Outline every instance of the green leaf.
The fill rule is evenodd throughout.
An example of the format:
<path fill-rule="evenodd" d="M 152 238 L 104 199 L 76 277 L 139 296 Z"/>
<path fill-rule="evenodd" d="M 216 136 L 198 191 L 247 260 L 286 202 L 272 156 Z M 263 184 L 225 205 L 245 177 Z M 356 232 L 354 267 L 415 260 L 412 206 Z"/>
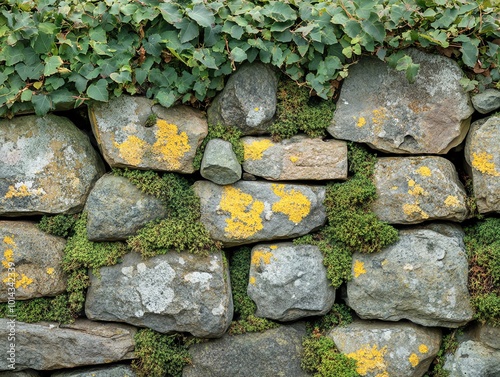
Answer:
<path fill-rule="evenodd" d="M 176 99 L 174 92 L 170 91 L 168 92 L 163 89 L 162 89 L 156 94 L 155 98 L 162 106 L 167 108 L 172 106 L 175 103 Z"/>
<path fill-rule="evenodd" d="M 41 95 L 33 95 L 31 100 L 34 107 L 35 113 L 39 116 L 43 116 L 47 114 L 51 109 L 52 111 L 52 103 L 50 97 L 44 94 L 39 94 Z"/>
<path fill-rule="evenodd" d="M 65 84 L 65 80 L 63 78 L 55 76 L 51 76 L 45 80 L 45 86 L 51 86 L 53 90 L 55 90 L 61 87 Z"/>
<path fill-rule="evenodd" d="M 123 71 L 119 73 L 115 72 L 114 72 L 110 74 L 110 78 L 114 81 L 121 84 L 132 81 L 131 73 L 127 71 Z"/>
<path fill-rule="evenodd" d="M 92 99 L 103 102 L 107 102 L 109 97 L 107 86 L 108 86 L 107 81 L 104 79 L 100 79 L 97 83 L 93 84 L 90 85 L 86 91 L 88 96 Z"/>
<path fill-rule="evenodd" d="M 275 21 L 280 22 L 292 20 L 293 21 L 297 19 L 296 11 L 287 4 L 279 1 L 270 1 L 264 8 L 261 13 L 268 17 L 269 17 Z"/>
<path fill-rule="evenodd" d="M 44 60 L 45 62 L 44 74 L 45 76 L 49 76 L 58 72 L 58 68 L 63 64 L 63 61 L 60 56 L 53 56 L 49 57 Z"/>
<path fill-rule="evenodd" d="M 216 69 L 218 68 L 214 57 L 210 55 L 210 50 L 208 49 L 199 49 L 194 52 L 193 57 L 195 59 L 202 63 L 205 66 L 212 69 Z"/>
<path fill-rule="evenodd" d="M 44 23 L 39 23 L 37 26 L 39 32 L 50 35 L 54 35 L 58 31 L 58 27 L 54 24 L 53 23 L 43 22 Z"/>
<path fill-rule="evenodd" d="M 33 66 L 29 66 L 27 65 L 23 62 L 16 64 L 15 69 L 21 78 L 21 79 L 26 81 L 27 79 L 34 80 L 38 80 L 43 73 L 44 67 L 42 63 L 41 62 Z"/>
<path fill-rule="evenodd" d="M 43 33 L 39 33 L 33 45 L 33 48 L 37 54 L 48 54 L 52 49 L 55 45 L 54 42 L 55 36 Z"/>
<path fill-rule="evenodd" d="M 231 50 L 230 58 L 236 62 L 238 63 L 244 61 L 247 57 L 247 53 L 240 48 L 238 47 L 236 47 Z"/>
<path fill-rule="evenodd" d="M 345 32 L 350 38 L 354 38 L 358 36 L 362 29 L 361 26 L 358 21 L 352 20 L 350 20 L 346 23 L 345 28 Z"/>
<path fill-rule="evenodd" d="M 477 46 L 479 42 L 476 38 L 475 40 L 470 40 L 462 43 L 460 50 L 462 54 L 462 60 L 466 65 L 470 67 L 474 67 L 476 64 L 478 60 L 479 51 Z"/>
<path fill-rule="evenodd" d="M 79 93 L 84 93 L 87 86 L 88 81 L 86 78 L 81 75 L 77 73 L 72 73 L 70 77 L 68 79 L 69 82 L 73 82 L 75 83 L 75 87 Z"/>
<path fill-rule="evenodd" d="M 373 20 L 372 18 L 362 21 L 361 26 L 364 31 L 372 37 L 376 41 L 383 43 L 384 39 L 385 39 L 386 33 L 384 25 L 380 22 L 376 16 Z"/>
<path fill-rule="evenodd" d="M 158 7 L 162 15 L 162 16 L 166 22 L 173 25 L 178 23 L 181 22 L 182 18 L 182 14 L 178 4 L 170 3 L 159 3 Z"/>
<path fill-rule="evenodd" d="M 414 83 L 420 67 L 420 64 L 410 63 L 406 70 L 406 77 L 410 83 Z"/>
<path fill-rule="evenodd" d="M 186 9 L 186 13 L 191 19 L 195 20 L 197 24 L 203 27 L 211 27 L 215 22 L 215 18 L 212 12 L 208 9 L 202 4 L 197 4 L 191 9 Z"/>
<path fill-rule="evenodd" d="M 3 54 L 7 66 L 12 66 L 22 61 L 23 61 L 24 57 L 24 46 L 21 43 L 17 44 L 13 47 L 11 46 L 7 46 L 3 47 Z"/>
<path fill-rule="evenodd" d="M 199 29 L 198 25 L 194 22 L 189 22 L 185 24 L 185 25 L 181 30 L 179 34 L 180 41 L 181 43 L 185 43 L 190 41 L 198 37 L 199 33 Z"/>
<path fill-rule="evenodd" d="M 31 101 L 33 94 L 34 93 L 30 90 L 24 90 L 21 95 L 21 101 L 23 102 L 27 102 Z"/>

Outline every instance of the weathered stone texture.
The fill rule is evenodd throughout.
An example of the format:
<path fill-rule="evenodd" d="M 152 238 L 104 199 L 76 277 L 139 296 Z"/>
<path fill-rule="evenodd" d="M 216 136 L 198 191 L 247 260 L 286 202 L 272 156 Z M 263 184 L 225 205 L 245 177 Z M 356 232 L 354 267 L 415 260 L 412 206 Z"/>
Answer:
<path fill-rule="evenodd" d="M 450 373 L 448 377 L 496 377 L 500 376 L 500 350 L 488 347 L 479 342 L 470 340 L 460 344 L 454 354 L 447 357 L 445 362 L 444 369 Z"/>
<path fill-rule="evenodd" d="M 234 183 L 240 179 L 242 174 L 242 168 L 232 148 L 232 143 L 219 139 L 212 139 L 207 143 L 201 165 L 200 172 L 202 177 L 220 185 L 226 185 Z"/>
<path fill-rule="evenodd" d="M 84 368 L 60 372 L 53 373 L 50 377 L 136 377 L 136 375 L 133 371 L 131 367 L 126 365 L 115 365 L 113 366 L 106 367 Z"/>
<path fill-rule="evenodd" d="M 482 92 L 472 97 L 472 103 L 474 107 L 478 112 L 482 114 L 486 114 L 496 110 L 500 108 L 500 90 L 492 89 L 487 89 Z"/>

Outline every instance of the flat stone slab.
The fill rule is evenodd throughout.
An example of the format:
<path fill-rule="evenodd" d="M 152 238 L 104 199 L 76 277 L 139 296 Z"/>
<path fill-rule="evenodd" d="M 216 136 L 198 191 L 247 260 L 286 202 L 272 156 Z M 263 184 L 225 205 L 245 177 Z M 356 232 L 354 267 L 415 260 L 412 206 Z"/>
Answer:
<path fill-rule="evenodd" d="M 420 68 L 414 83 L 409 83 L 404 72 L 398 72 L 376 57 L 363 58 L 349 69 L 349 76 L 344 80 L 333 119 L 328 131 L 334 138 L 364 143 L 383 152 L 409 154 L 445 154 L 452 148 L 460 144 L 466 136 L 470 123 L 470 117 L 473 112 L 468 95 L 461 86 L 460 79 L 465 76 L 456 62 L 444 56 L 431 54 L 414 49 L 410 49 L 405 51 Z"/>
<path fill-rule="evenodd" d="M 39 230 L 35 223 L 23 221 L 0 221 L 0 250 L 2 258 L 2 264 L 0 276 L 0 302 L 8 302 L 15 290 L 15 300 L 23 300 L 45 296 L 54 296 L 66 291 L 66 277 L 62 270 L 63 251 L 67 241 L 60 237 L 50 235 Z"/>
<path fill-rule="evenodd" d="M 51 377 L 136 377 L 135 373 L 130 366 L 124 365 L 116 365 L 112 366 L 106 367 L 82 368 L 78 369 L 69 371 L 57 372 L 51 375 Z"/>
<path fill-rule="evenodd" d="M 432 361 L 439 351 L 441 340 L 441 332 L 437 329 L 421 327 L 411 323 L 388 323 L 377 321 L 357 321 L 346 326 L 339 326 L 330 331 L 327 336 L 333 340 L 340 352 L 357 361 L 357 371 L 360 375 L 370 377 L 382 376 L 387 377 L 391 376 L 404 377 L 421 377 L 426 373 Z"/>
<path fill-rule="evenodd" d="M 21 116 L 8 120 L 0 120 L 0 155 L 2 159 L 0 166 L 0 216 L 15 216 L 45 214 L 76 213 L 82 210 L 92 185 L 104 172 L 104 166 L 99 156 L 92 147 L 88 137 L 66 118 L 47 114 L 45 117 L 29 116 Z"/>
<path fill-rule="evenodd" d="M 309 316 L 325 315 L 331 308 L 335 300 L 335 290 L 332 286 L 323 263 L 323 255 L 317 246 L 309 245 L 295 245 L 290 242 L 272 244 L 258 244 L 252 250 L 248 289 L 248 294 L 257 306 L 256 316 L 282 321 L 290 321 Z"/>
<path fill-rule="evenodd" d="M 400 230 L 399 241 L 376 254 L 353 253 L 353 279 L 347 283 L 347 303 L 361 318 L 394 321 L 405 319 L 426 326 L 439 326 L 455 328 L 463 325 L 472 320 L 473 312 L 470 303 L 470 298 L 467 286 L 468 266 L 463 237 L 463 232 L 458 225 L 441 224 L 437 223 L 422 227 L 418 227 Z"/>
<path fill-rule="evenodd" d="M 481 377 L 493 377 L 500 376 L 500 350 L 491 348 L 484 345 L 482 343 L 470 340 L 460 344 L 458 348 L 454 354 L 448 356 L 443 369 L 449 372 L 449 377 L 464 377 L 468 376 Z"/>
<path fill-rule="evenodd" d="M 469 214 L 466 204 L 466 193 L 453 164 L 445 158 L 434 156 L 428 157 L 393 157 L 379 158 L 375 166 L 374 180 L 377 190 L 377 197 L 372 204 L 371 208 L 380 220 L 393 224 L 413 224 L 431 220 L 448 220 L 460 222 L 465 220 Z"/>
<path fill-rule="evenodd" d="M 129 253 L 123 258 L 123 262 L 114 266 L 100 268 L 100 278 L 92 274 L 85 304 L 85 312 L 88 319 L 96 320 L 124 322 L 141 327 L 147 327 L 162 333 L 181 332 L 188 332 L 198 337 L 221 337 L 229 327 L 233 313 L 232 295 L 227 268 L 223 263 L 221 254 L 212 254 L 206 257 L 172 251 L 143 261 L 138 253 Z"/>
<path fill-rule="evenodd" d="M 242 138 L 244 149 L 244 157 L 243 170 L 249 173 L 270 180 L 323 180 L 346 179 L 348 171 L 347 160 L 347 145 L 345 141 L 331 140 L 323 140 L 319 138 L 311 138 L 304 136 L 296 136 L 277 143 L 266 137 L 248 137 Z"/>
<path fill-rule="evenodd" d="M 232 185 L 220 186 L 208 181 L 197 181 L 193 187 L 201 202 L 201 220 L 213 239 L 220 241 L 226 246 L 231 246 L 263 241 L 298 237 L 319 228 L 327 220 L 323 204 L 325 193 L 325 187 L 315 186 L 261 182 L 240 181 Z"/>
<path fill-rule="evenodd" d="M 167 109 L 159 105 L 154 105 L 152 100 L 142 97 L 121 96 L 106 103 L 96 103 L 89 108 L 89 116 L 93 130 L 104 158 L 111 167 L 125 167 L 184 173 L 194 173 L 193 162 L 197 148 L 208 133 L 207 121 L 200 111 L 186 106 L 175 106 Z"/>

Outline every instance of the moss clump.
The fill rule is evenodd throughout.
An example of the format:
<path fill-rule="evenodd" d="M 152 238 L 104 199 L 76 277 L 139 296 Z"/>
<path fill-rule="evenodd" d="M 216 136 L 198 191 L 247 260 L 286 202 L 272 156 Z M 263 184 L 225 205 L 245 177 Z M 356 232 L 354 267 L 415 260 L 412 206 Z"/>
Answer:
<path fill-rule="evenodd" d="M 232 254 L 229 264 L 234 307 L 234 319 L 228 332 L 232 335 L 243 334 L 243 333 L 264 331 L 268 329 L 279 327 L 279 324 L 264 318 L 255 317 L 256 306 L 247 293 L 247 289 L 249 278 L 249 273 L 251 257 L 251 249 L 248 247 L 241 247 Z"/>
<path fill-rule="evenodd" d="M 310 97 L 310 92 L 308 88 L 299 85 L 294 81 L 284 78 L 279 81 L 277 96 L 277 120 L 271 125 L 270 130 L 274 139 L 279 140 L 291 137 L 301 132 L 313 137 L 322 137 L 326 135 L 326 129 L 329 125 L 333 116 L 334 106 L 333 102 L 318 99 Z"/>
<path fill-rule="evenodd" d="M 193 164 L 194 169 L 199 170 L 201 167 L 201 163 L 206 146 L 210 140 L 215 139 L 222 139 L 231 143 L 234 152 L 240 164 L 243 163 L 244 155 L 243 143 L 241 141 L 242 134 L 240 130 L 235 127 L 231 126 L 225 126 L 219 124 L 215 125 L 209 125 L 208 129 L 208 133 L 202 143 L 198 148 L 194 159 Z"/>
<path fill-rule="evenodd" d="M 62 294 L 52 298 L 39 298 L 23 301 L 18 300 L 16 303 L 15 310 L 16 320 L 21 322 L 32 323 L 43 321 L 53 321 L 61 323 L 68 323 L 73 321 L 74 317 L 74 313 L 71 311 L 67 294 Z M 9 313 L 7 303 L 2 303 L 0 306 L 0 317 L 7 317 Z"/>
<path fill-rule="evenodd" d="M 79 215 L 64 215 L 48 216 L 44 215 L 39 223 L 38 228 L 46 233 L 57 236 L 62 237 L 68 237 L 71 233 L 75 224 L 79 217 Z"/>
<path fill-rule="evenodd" d="M 423 377 L 449 377 L 450 372 L 444 369 L 444 365 L 446 360 L 446 356 L 455 353 L 459 345 L 456 337 L 462 333 L 462 329 L 458 328 L 460 329 L 455 329 L 450 333 L 444 336 L 443 335 L 441 346 L 434 360 L 428 373 Z"/>

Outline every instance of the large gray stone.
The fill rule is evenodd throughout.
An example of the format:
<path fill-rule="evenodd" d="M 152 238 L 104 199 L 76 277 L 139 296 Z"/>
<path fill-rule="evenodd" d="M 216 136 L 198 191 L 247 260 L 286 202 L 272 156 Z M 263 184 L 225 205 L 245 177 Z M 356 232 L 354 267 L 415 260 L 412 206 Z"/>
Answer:
<path fill-rule="evenodd" d="M 74 324 L 62 325 L 51 322 L 45 322 L 30 324 L 16 321 L 15 328 L 15 359 L 16 369 L 23 369 L 30 368 L 38 370 L 50 370 L 75 367 L 88 365 L 105 364 L 134 358 L 134 336 L 136 332 L 135 328 L 127 325 L 113 324 L 109 323 L 105 324 L 84 320 L 76 320 Z M 4 318 L 0 318 L 0 337 L 3 341 L 2 355 L 8 355 L 10 344 L 8 337 L 11 330 L 9 320 Z M 9 370 L 9 360 L 3 356 L 0 360 L 0 370 Z"/>
<path fill-rule="evenodd" d="M 248 294 L 257 306 L 257 316 L 283 321 L 290 321 L 309 316 L 324 315 L 330 310 L 335 300 L 335 290 L 327 276 L 326 269 L 323 264 L 323 255 L 317 246 L 309 245 L 297 245 L 289 242 L 274 244 L 258 244 L 252 250 L 248 289 Z"/>
<path fill-rule="evenodd" d="M 194 184 L 194 189 L 201 200 L 201 220 L 213 239 L 220 241 L 226 246 L 232 246 L 262 241 L 297 237 L 309 233 L 324 224 L 326 219 L 325 209 L 323 203 L 325 192 L 325 187 L 289 184 L 276 184 L 265 182 L 258 182 L 240 181 L 233 185 L 219 186 L 207 181 L 199 181 Z"/>
<path fill-rule="evenodd" d="M 447 159 L 435 156 L 427 157 L 390 157 L 378 159 L 375 167 L 374 180 L 377 190 L 377 197 L 372 204 L 372 210 L 380 220 L 393 224 L 412 224 L 430 220 L 441 220 L 462 221 L 467 218 L 468 212 L 466 204 L 466 193 L 459 179 L 454 165 Z"/>
<path fill-rule="evenodd" d="M 494 116 L 474 122 L 467 137 L 465 149 L 465 158 L 470 168 L 473 182 L 473 189 L 477 204 L 478 211 L 481 213 L 500 212 L 500 151 L 498 146 L 500 145 L 500 116 Z"/>
<path fill-rule="evenodd" d="M 496 377 L 500 376 L 500 350 L 488 347 L 479 342 L 470 340 L 460 344 L 460 345 L 454 354 L 447 357 L 445 362 L 444 369 L 450 373 L 448 377 Z"/>
<path fill-rule="evenodd" d="M 455 328 L 465 324 L 472 319 L 473 313 L 467 288 L 468 268 L 467 259 L 463 239 L 463 232 L 457 225 L 439 224 L 432 224 L 427 226 L 401 230 L 399 241 L 376 254 L 368 254 L 354 253 L 353 258 L 353 279 L 347 283 L 347 303 L 361 318 L 394 321 L 405 319 L 426 326 L 441 326 Z"/>
<path fill-rule="evenodd" d="M 21 221 L 0 221 L 0 239 L 2 262 L 0 277 L 0 302 L 8 302 L 15 289 L 15 300 L 23 300 L 45 296 L 54 296 L 66 291 L 66 277 L 62 270 L 63 251 L 66 243 L 65 239 L 47 234 L 38 229 L 35 223 Z"/>
<path fill-rule="evenodd" d="M 232 148 L 232 143 L 219 139 L 212 139 L 207 143 L 202 161 L 200 171 L 202 177 L 220 185 L 225 185 L 234 183 L 240 179 L 242 174 L 242 168 Z"/>
<path fill-rule="evenodd" d="M 91 285 L 88 290 L 85 305 L 85 313 L 89 319 L 109 321 L 125 322 L 142 327 L 147 327 L 163 333 L 177 332 L 188 332 L 198 337 L 218 337 L 223 335 L 232 320 L 233 309 L 231 289 L 227 270 L 220 253 L 207 256 L 197 256 L 186 253 L 179 253 L 173 251 L 143 261 L 138 253 L 129 253 L 123 258 L 123 262 L 117 265 L 100 269 L 100 277 L 91 274 Z"/>
<path fill-rule="evenodd" d="M 484 114 L 494 111 L 500 108 L 500 90 L 492 89 L 486 89 L 485 91 L 476 95 L 472 97 L 472 103 L 474 107 L 479 113 Z"/>
<path fill-rule="evenodd" d="M 87 222 L 87 235 L 89 240 L 98 241 L 123 240 L 130 236 L 135 235 L 137 231 L 147 223 L 158 218 L 164 218 L 167 214 L 165 205 L 158 199 L 141 191 L 132 183 L 127 178 L 110 175 L 105 175 L 98 180 L 89 195 L 85 209 L 88 213 Z"/>
<path fill-rule="evenodd" d="M 471 330 L 468 335 L 472 336 L 472 340 L 475 340 L 482 343 L 487 346 L 495 349 L 500 350 L 500 327 L 495 327 L 487 323 L 485 324 L 477 323 Z"/>
<path fill-rule="evenodd" d="M 130 366 L 124 365 L 115 365 L 113 366 L 105 367 L 83 368 L 53 373 L 50 377 L 135 377 L 136 375 Z"/>
<path fill-rule="evenodd" d="M 94 133 L 99 144 L 102 154 L 111 167 L 126 167 L 185 173 L 194 173 L 193 162 L 196 150 L 208 132 L 207 122 L 201 112 L 190 107 L 184 106 L 175 106 L 167 109 L 159 105 L 153 105 L 153 101 L 142 97 L 121 96 L 106 103 L 96 103 L 89 107 L 89 115 Z"/>
<path fill-rule="evenodd" d="M 363 58 L 349 69 L 349 75 L 344 81 L 333 119 L 327 131 L 335 138 L 365 143 L 376 149 L 390 153 L 419 154 L 424 153 L 445 154 L 464 139 L 468 130 L 473 109 L 468 98 L 459 81 L 463 77 L 463 73 L 455 61 L 440 55 L 434 55 L 413 49 L 404 52 L 412 58 L 414 63 L 420 64 L 419 72 L 413 84 L 409 83 L 405 76 L 405 72 L 399 72 L 375 57 Z"/>
<path fill-rule="evenodd" d="M 296 136 L 277 143 L 266 137 L 246 137 L 242 139 L 244 147 L 244 158 L 243 169 L 250 174 L 272 180 L 324 180 L 347 179 L 347 145 L 345 141 L 329 140 L 324 141 L 320 138 L 311 138 L 304 136 Z"/>
<path fill-rule="evenodd" d="M 88 137 L 66 118 L 53 115 L 48 115 L 44 117 L 26 116 L 0 121 L 0 154 L 1 158 L 0 169 L 0 216 L 14 216 L 44 214 L 77 213 L 82 209 L 92 185 L 104 172 L 104 167 L 100 158 L 91 145 Z"/>
<path fill-rule="evenodd" d="M 261 63 L 254 63 L 241 66 L 228 80 L 223 90 L 214 100 L 208 110 L 208 122 L 213 125 L 218 124 L 234 126 L 238 128 L 246 135 L 251 135 L 267 133 L 276 110 L 277 76 L 270 67 Z"/>
<path fill-rule="evenodd" d="M 182 377 L 248 377 L 252 376 L 265 377 L 305 377 L 309 375 L 301 369 L 302 339 L 306 334 L 304 323 L 292 326 L 284 326 L 261 333 L 252 333 L 236 336 L 225 335 L 223 338 L 212 341 L 191 346 L 189 352 L 192 357 L 192 364 L 184 368 Z"/>
<path fill-rule="evenodd" d="M 387 323 L 375 321 L 355 321 L 354 323 L 333 329 L 326 335 L 333 340 L 340 352 L 357 361 L 357 370 L 360 375 L 368 377 L 420 377 L 424 375 L 440 348 L 441 336 L 440 330 L 436 329 L 421 327 L 414 324 L 404 322 L 396 323 Z"/>

